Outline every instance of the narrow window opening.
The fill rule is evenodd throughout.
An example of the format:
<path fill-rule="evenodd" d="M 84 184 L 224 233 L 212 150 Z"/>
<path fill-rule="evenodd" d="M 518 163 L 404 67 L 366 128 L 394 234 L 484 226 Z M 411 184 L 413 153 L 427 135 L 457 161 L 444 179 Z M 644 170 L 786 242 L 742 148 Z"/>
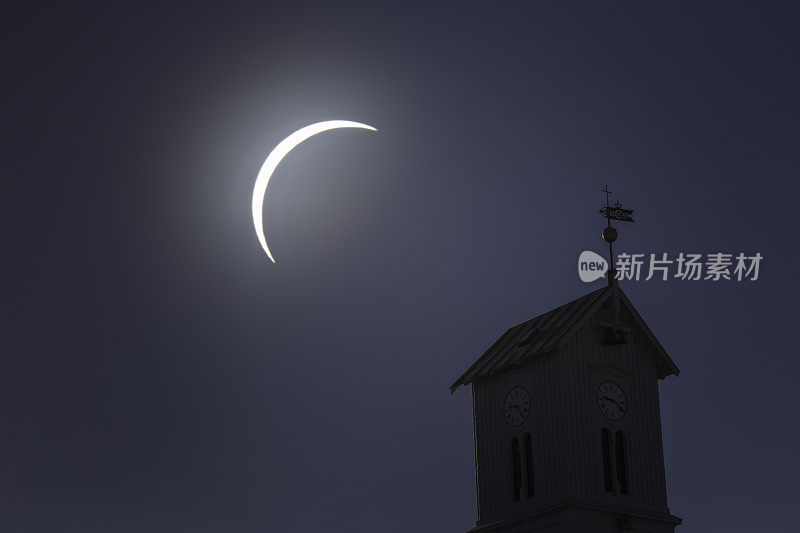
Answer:
<path fill-rule="evenodd" d="M 514 501 L 519 501 L 521 496 L 521 487 L 522 479 L 520 449 L 518 439 L 513 438 L 511 444 L 512 465 L 513 473 L 513 495 Z"/>
<path fill-rule="evenodd" d="M 627 475 L 625 457 L 625 441 L 623 431 L 617 431 L 615 438 L 615 455 L 617 470 L 617 480 L 621 494 L 628 494 Z"/>
<path fill-rule="evenodd" d="M 530 433 L 526 433 L 524 437 L 525 456 L 526 476 L 526 493 L 528 497 L 534 496 L 535 493 L 534 484 L 533 455 L 532 448 L 532 439 Z"/>
<path fill-rule="evenodd" d="M 602 451 L 603 461 L 603 470 L 605 490 L 609 492 L 613 492 L 613 482 L 611 461 L 610 440 L 609 430 L 607 428 L 603 428 L 601 432 Z"/>

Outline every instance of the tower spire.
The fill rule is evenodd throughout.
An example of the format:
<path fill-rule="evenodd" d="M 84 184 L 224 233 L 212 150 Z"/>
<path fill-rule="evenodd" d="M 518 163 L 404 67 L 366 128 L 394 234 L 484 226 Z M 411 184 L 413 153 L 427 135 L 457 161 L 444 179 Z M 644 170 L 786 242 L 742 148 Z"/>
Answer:
<path fill-rule="evenodd" d="M 618 233 L 616 229 L 611 226 L 611 210 L 609 202 L 609 198 L 611 193 L 608 188 L 608 185 L 604 185 L 602 191 L 605 192 L 606 200 L 606 204 L 605 208 L 600 210 L 601 214 L 604 214 L 607 220 L 607 225 L 602 234 L 603 240 L 609 244 L 609 261 L 608 282 L 612 289 L 615 276 L 613 248 L 613 242 L 618 238 Z"/>
<path fill-rule="evenodd" d="M 614 303 L 614 310 L 617 314 L 619 310 L 619 304 L 618 289 L 614 264 L 613 243 L 618 239 L 618 232 L 611 224 L 611 219 L 627 222 L 634 222 L 631 216 L 634 210 L 623 209 L 621 204 L 615 200 L 613 207 L 610 204 L 610 196 L 611 192 L 606 184 L 602 190 L 606 196 L 606 206 L 599 211 L 607 219 L 607 227 L 603 230 L 602 235 L 603 240 L 609 244 L 609 259 L 608 282 L 610 288 L 612 292 L 612 299 Z"/>

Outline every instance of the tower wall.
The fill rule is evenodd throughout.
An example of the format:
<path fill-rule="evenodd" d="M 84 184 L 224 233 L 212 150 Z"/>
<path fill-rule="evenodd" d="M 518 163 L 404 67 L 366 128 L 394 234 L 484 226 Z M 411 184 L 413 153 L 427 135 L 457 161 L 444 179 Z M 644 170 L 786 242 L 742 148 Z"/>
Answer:
<path fill-rule="evenodd" d="M 603 345 L 603 337 L 609 318 L 604 312 L 594 315 L 556 351 L 531 358 L 520 366 L 473 382 L 479 526 L 515 517 L 532 515 L 568 502 L 579 502 L 619 512 L 642 513 L 648 516 L 668 516 L 658 396 L 656 356 L 650 343 L 624 309 L 620 319 L 630 330 L 626 344 Z M 605 426 L 612 432 L 622 429 L 627 437 L 626 461 L 628 485 L 628 495 L 605 492 L 600 431 Z M 535 495 L 529 498 L 523 493 L 518 503 L 513 501 L 513 474 L 511 462 L 511 439 L 516 436 L 521 442 L 525 433 L 532 434 Z M 600 411 L 597 401 L 597 388 L 605 379 L 618 383 L 626 392 L 628 406 L 625 415 L 617 422 L 607 419 Z M 531 412 L 519 428 L 510 427 L 503 415 L 503 406 L 507 392 L 518 386 L 524 387 L 531 396 Z"/>

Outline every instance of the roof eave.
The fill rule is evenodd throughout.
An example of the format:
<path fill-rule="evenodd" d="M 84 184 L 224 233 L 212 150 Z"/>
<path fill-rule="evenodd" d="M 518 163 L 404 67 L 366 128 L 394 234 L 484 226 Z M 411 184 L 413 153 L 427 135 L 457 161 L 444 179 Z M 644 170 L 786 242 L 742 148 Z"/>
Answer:
<path fill-rule="evenodd" d="M 670 375 L 678 376 L 680 371 L 677 366 L 668 354 L 649 327 L 622 290 L 620 288 L 619 293 L 622 299 L 629 311 L 648 338 L 656 350 L 668 370 L 666 373 L 661 372 L 658 379 L 662 379 Z"/>

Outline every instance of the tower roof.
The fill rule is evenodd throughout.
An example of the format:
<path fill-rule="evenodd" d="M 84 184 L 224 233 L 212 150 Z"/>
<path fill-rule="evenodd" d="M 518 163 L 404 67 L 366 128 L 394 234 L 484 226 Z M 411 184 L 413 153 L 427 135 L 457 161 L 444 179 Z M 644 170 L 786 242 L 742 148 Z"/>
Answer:
<path fill-rule="evenodd" d="M 614 289 L 618 292 L 621 305 L 627 309 L 652 345 L 660 359 L 659 370 L 659 379 L 671 375 L 678 375 L 679 370 L 622 290 L 616 283 L 613 290 L 611 286 L 606 286 L 541 315 L 508 329 L 450 388 L 453 393 L 459 386 L 469 384 L 481 378 L 520 364 L 533 357 L 556 350 L 568 339 L 583 326 L 587 319 L 594 315 L 612 295 Z"/>

